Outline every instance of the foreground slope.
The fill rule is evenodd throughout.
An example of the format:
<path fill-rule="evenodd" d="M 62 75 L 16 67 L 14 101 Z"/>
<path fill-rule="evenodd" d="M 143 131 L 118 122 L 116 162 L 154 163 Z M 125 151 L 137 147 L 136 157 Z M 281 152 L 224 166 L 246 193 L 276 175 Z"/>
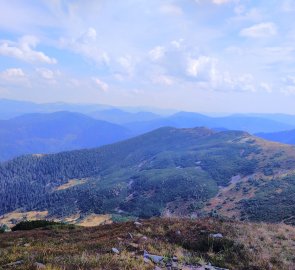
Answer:
<path fill-rule="evenodd" d="M 9 269 L 20 269 L 24 270 L 35 269 L 41 265 L 47 269 L 61 270 L 108 269 L 112 270 L 121 269 L 139 270 L 170 269 L 172 264 L 174 270 L 204 270 L 203 265 L 211 263 L 215 267 L 210 269 L 217 269 L 221 267 L 233 270 L 289 270 L 295 268 L 295 228 L 291 226 L 280 224 L 275 225 L 224 221 L 213 219 L 190 220 L 186 219 L 151 219 L 135 223 L 131 222 L 88 228 L 60 226 L 44 229 L 37 229 L 30 231 L 18 231 L 10 233 L 0 234 L 0 268 Z M 147 253 L 164 257 L 161 261 L 154 263 L 148 258 L 144 259 L 144 249 Z M 111 248 L 117 248 L 118 254 L 113 252 Z M 218 234 L 219 238 L 212 236 Z"/>
<path fill-rule="evenodd" d="M 141 217 L 164 216 L 201 216 L 206 214 L 227 216 L 231 218 L 294 223 L 295 209 L 295 178 L 294 174 L 295 164 L 295 147 L 268 142 L 239 131 L 229 131 L 217 132 L 204 128 L 184 129 L 163 128 L 119 143 L 95 149 L 74 151 L 42 156 L 24 156 L 0 165 L 0 215 L 16 211 L 47 211 L 49 217 L 59 218 L 75 216 L 78 221 L 91 213 Z"/>
<path fill-rule="evenodd" d="M 106 144 L 114 143 L 114 142 L 125 139 L 131 136 L 130 132 L 126 129 L 118 125 L 103 121 L 97 120 L 79 113 L 60 112 L 45 114 L 29 114 L 21 116 L 8 120 L 4 120 L 0 121 L 0 160 L 6 160 L 23 154 L 42 153 L 52 153 L 76 149 L 97 147 Z"/>

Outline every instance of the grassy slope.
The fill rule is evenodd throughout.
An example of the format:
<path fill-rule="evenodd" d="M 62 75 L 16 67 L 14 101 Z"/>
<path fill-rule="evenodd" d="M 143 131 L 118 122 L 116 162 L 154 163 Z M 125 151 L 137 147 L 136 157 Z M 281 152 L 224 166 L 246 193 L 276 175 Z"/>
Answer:
<path fill-rule="evenodd" d="M 216 266 L 239 270 L 259 270 L 284 270 L 295 269 L 295 228 L 287 225 L 277 225 L 222 221 L 213 219 L 190 220 L 184 219 L 153 219 L 143 221 L 141 226 L 137 227 L 131 222 L 106 225 L 90 228 L 81 228 L 71 229 L 67 228 L 38 229 L 31 231 L 20 231 L 0 235 L 0 266 L 19 260 L 24 260 L 24 264 L 13 269 L 33 269 L 33 263 L 37 261 L 45 264 L 48 269 L 62 270 L 87 269 L 154 269 L 153 265 L 143 263 L 143 250 L 169 258 L 176 255 L 182 265 L 196 265 L 203 262 L 210 262 Z M 213 240 L 207 236 L 211 233 L 222 233 L 224 238 L 220 240 Z M 122 252 L 117 256 L 110 251 L 113 246 L 117 248 Z"/>
<path fill-rule="evenodd" d="M 234 131 L 216 132 L 203 128 L 187 129 L 163 128 L 153 132 L 122 142 L 96 149 L 67 152 L 39 157 L 29 156 L 16 159 L 0 166 L 0 186 L 4 192 L 0 193 L 0 213 L 7 213 L 20 208 L 25 211 L 38 210 L 48 210 L 51 217 L 66 217 L 80 213 L 86 215 L 91 213 L 100 214 L 116 214 L 123 211 L 123 214 L 144 217 L 158 216 L 162 214 L 173 215 L 201 215 L 204 211 L 218 213 L 227 216 L 248 219 L 279 222 L 292 219 L 295 209 L 290 202 L 283 201 L 282 197 L 287 192 L 290 196 L 295 184 L 292 178 L 295 168 L 295 147 L 267 142 L 243 132 Z M 280 207 L 272 208 L 272 201 L 263 200 L 277 194 Z M 239 180 L 234 183 L 230 182 L 233 176 L 240 176 Z M 66 183 L 72 183 L 76 179 L 75 185 L 68 185 L 64 188 Z M 291 176 L 291 180 L 283 178 Z"/>

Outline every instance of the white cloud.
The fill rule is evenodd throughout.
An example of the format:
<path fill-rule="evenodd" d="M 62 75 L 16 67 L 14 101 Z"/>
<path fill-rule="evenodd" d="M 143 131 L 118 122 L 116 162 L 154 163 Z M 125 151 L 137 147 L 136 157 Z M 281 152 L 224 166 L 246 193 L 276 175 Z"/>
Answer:
<path fill-rule="evenodd" d="M 171 15 L 179 16 L 183 14 L 183 12 L 181 8 L 181 7 L 178 6 L 174 4 L 165 4 L 160 7 L 160 12 L 164 14 Z"/>
<path fill-rule="evenodd" d="M 108 53 L 98 47 L 97 34 L 96 30 L 92 27 L 89 27 L 84 33 L 76 38 L 68 39 L 63 37 L 60 41 L 62 47 L 65 48 L 69 49 L 74 52 L 83 56 L 99 64 L 104 64 L 108 65 L 110 61 L 110 59 Z"/>
<path fill-rule="evenodd" d="M 286 95 L 288 95 L 295 94 L 295 76 L 288 76 L 282 79 L 282 81 L 283 85 L 281 89 L 281 92 L 285 94 Z"/>
<path fill-rule="evenodd" d="M 264 90 L 269 93 L 272 93 L 272 86 L 269 84 L 265 82 L 261 82 L 263 83 L 260 83 L 260 87 Z"/>
<path fill-rule="evenodd" d="M 214 4 L 218 5 L 227 4 L 233 2 L 239 3 L 238 2 L 240 1 L 238 0 L 208 0 Z M 199 3 L 209 1 L 207 0 L 195 0 L 196 3 Z"/>
<path fill-rule="evenodd" d="M 13 78 L 24 78 L 25 76 L 25 74 L 21 68 L 11 68 L 7 69 L 1 73 L 2 78 L 8 79 Z"/>
<path fill-rule="evenodd" d="M 21 68 L 10 68 L 0 72 L 0 78 L 2 81 L 4 83 L 8 85 L 16 85 L 29 86 L 30 84 L 28 76 L 25 73 Z"/>
<path fill-rule="evenodd" d="M 109 85 L 107 83 L 96 77 L 92 78 L 92 79 L 96 86 L 98 86 L 100 90 L 104 91 L 102 92 L 107 92 L 109 88 Z"/>
<path fill-rule="evenodd" d="M 204 75 L 205 74 L 210 74 L 214 73 L 215 65 L 216 61 L 217 60 L 207 56 L 200 56 L 200 57 L 193 59 L 194 58 L 189 58 L 187 61 L 187 67 L 186 71 L 189 76 L 195 77 L 199 77 Z"/>
<path fill-rule="evenodd" d="M 34 49 L 40 41 L 35 37 L 33 36 L 24 36 L 17 42 L 7 41 L 3 41 L 5 40 L 0 41 L 0 55 L 12 57 L 28 62 L 41 62 L 49 64 L 56 64 L 57 60 L 53 58 L 51 58 L 44 53 L 43 52 L 34 50 Z"/>
<path fill-rule="evenodd" d="M 165 54 L 165 48 L 162 46 L 158 46 L 149 51 L 149 55 L 150 57 L 153 61 L 157 61 L 161 59 Z"/>
<path fill-rule="evenodd" d="M 245 28 L 240 31 L 240 35 L 245 37 L 258 38 L 269 37 L 273 36 L 277 34 L 277 27 L 274 23 L 268 22 L 263 23 L 257 24 L 247 28 Z"/>
<path fill-rule="evenodd" d="M 156 84 L 160 84 L 168 86 L 170 86 L 174 84 L 174 81 L 172 77 L 165 75 L 155 75 L 154 77 L 153 75 L 152 82 Z"/>
<path fill-rule="evenodd" d="M 215 4 L 219 5 L 229 3 L 234 1 L 232 0 L 213 0 L 212 2 Z"/>
<path fill-rule="evenodd" d="M 127 74 L 129 76 L 133 76 L 134 70 L 134 65 L 132 57 L 128 55 L 125 56 L 119 57 L 117 61 L 119 61 L 118 62 L 122 69 L 123 68 L 122 72 L 125 74 Z"/>
<path fill-rule="evenodd" d="M 295 4 L 294 0 L 286 0 L 282 1 L 282 10 L 285 12 L 293 12 L 295 9 Z"/>
<path fill-rule="evenodd" d="M 41 77 L 42 78 L 49 81 L 55 81 L 56 77 L 61 74 L 60 73 L 59 71 L 54 71 L 50 69 L 46 68 L 37 68 L 36 71 Z"/>

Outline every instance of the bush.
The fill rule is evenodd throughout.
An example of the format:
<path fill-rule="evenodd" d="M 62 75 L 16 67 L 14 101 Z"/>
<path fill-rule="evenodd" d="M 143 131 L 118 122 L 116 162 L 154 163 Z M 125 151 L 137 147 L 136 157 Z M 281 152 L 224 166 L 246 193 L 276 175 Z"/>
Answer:
<path fill-rule="evenodd" d="M 36 220 L 34 221 L 23 221 L 19 223 L 12 228 L 12 231 L 25 230 L 32 230 L 38 228 L 46 228 L 46 227 L 59 225 L 60 226 L 67 225 L 63 223 L 53 222 L 55 221 L 41 220 Z"/>

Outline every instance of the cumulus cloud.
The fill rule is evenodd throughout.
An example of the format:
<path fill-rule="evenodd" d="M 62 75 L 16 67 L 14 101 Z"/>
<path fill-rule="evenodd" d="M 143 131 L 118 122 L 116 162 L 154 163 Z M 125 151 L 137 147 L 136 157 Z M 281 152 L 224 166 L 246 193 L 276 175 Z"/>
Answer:
<path fill-rule="evenodd" d="M 264 23 L 260 23 L 247 28 L 245 28 L 240 31 L 240 35 L 245 37 L 256 38 L 261 38 L 275 36 L 277 33 L 277 27 L 274 23 L 270 22 L 266 22 Z"/>
<path fill-rule="evenodd" d="M 46 68 L 38 68 L 37 67 L 36 72 L 39 74 L 41 78 L 51 82 L 56 82 L 56 77 L 60 75 L 60 72 L 58 71 L 54 71 L 50 69 Z"/>
<path fill-rule="evenodd" d="M 152 78 L 152 82 L 156 84 L 167 85 L 165 86 L 170 86 L 174 84 L 174 81 L 172 77 L 165 75 L 161 75 L 161 74 L 159 75 L 154 75 Z"/>
<path fill-rule="evenodd" d="M 91 60 L 99 64 L 103 64 L 108 65 L 110 61 L 110 59 L 108 53 L 103 50 L 98 46 L 97 35 L 95 28 L 91 27 L 89 27 L 84 33 L 76 38 L 69 39 L 65 38 L 60 39 L 61 47 L 66 48 Z"/>
<path fill-rule="evenodd" d="M 0 78 L 4 84 L 11 85 L 23 85 L 28 86 L 29 84 L 29 78 L 21 68 L 10 68 L 0 72 Z"/>
<path fill-rule="evenodd" d="M 165 48 L 162 46 L 158 46 L 149 51 L 149 55 L 152 60 L 155 61 L 160 60 L 165 54 Z"/>
<path fill-rule="evenodd" d="M 214 4 L 218 5 L 227 4 L 233 2 L 239 2 L 239 0 L 208 0 L 211 2 Z M 199 3 L 207 1 L 207 0 L 195 0 L 196 3 Z"/>
<path fill-rule="evenodd" d="M 24 78 L 25 76 L 25 74 L 21 68 L 11 68 L 7 69 L 1 73 L 2 77 L 7 79 L 12 78 Z"/>
<path fill-rule="evenodd" d="M 96 77 L 92 78 L 92 79 L 96 86 L 98 86 L 98 88 L 104 92 L 107 92 L 109 88 L 109 85 L 107 83 Z"/>
<path fill-rule="evenodd" d="M 218 59 L 207 56 L 202 55 L 197 58 L 188 58 L 187 63 L 186 71 L 187 75 L 193 78 L 198 82 L 200 82 L 203 87 L 207 89 L 219 91 L 234 91 L 255 92 L 256 90 L 254 79 L 253 75 L 249 74 L 245 74 L 233 75 L 228 71 L 224 71 L 219 65 Z"/>
<path fill-rule="evenodd" d="M 39 42 L 39 41 L 36 37 L 32 36 L 23 36 L 18 42 L 6 41 L 4 40 L 0 41 L 0 55 L 17 58 L 17 59 L 28 62 L 41 62 L 49 64 L 56 64 L 57 60 L 48 56 L 44 53 L 40 51 L 34 50 Z"/>
<path fill-rule="evenodd" d="M 260 87 L 268 93 L 272 93 L 272 86 L 269 84 L 265 82 L 261 82 L 260 85 Z"/>
<path fill-rule="evenodd" d="M 179 16 L 183 14 L 183 12 L 181 8 L 181 7 L 178 6 L 174 4 L 165 4 L 160 7 L 160 12 L 164 14 L 170 15 L 174 15 Z"/>
<path fill-rule="evenodd" d="M 232 0 L 213 0 L 212 2 L 215 4 L 219 5 L 229 3 L 234 1 Z"/>
<path fill-rule="evenodd" d="M 281 89 L 281 92 L 287 95 L 295 94 L 295 76 L 287 76 L 282 79 L 282 81 L 283 85 Z"/>

